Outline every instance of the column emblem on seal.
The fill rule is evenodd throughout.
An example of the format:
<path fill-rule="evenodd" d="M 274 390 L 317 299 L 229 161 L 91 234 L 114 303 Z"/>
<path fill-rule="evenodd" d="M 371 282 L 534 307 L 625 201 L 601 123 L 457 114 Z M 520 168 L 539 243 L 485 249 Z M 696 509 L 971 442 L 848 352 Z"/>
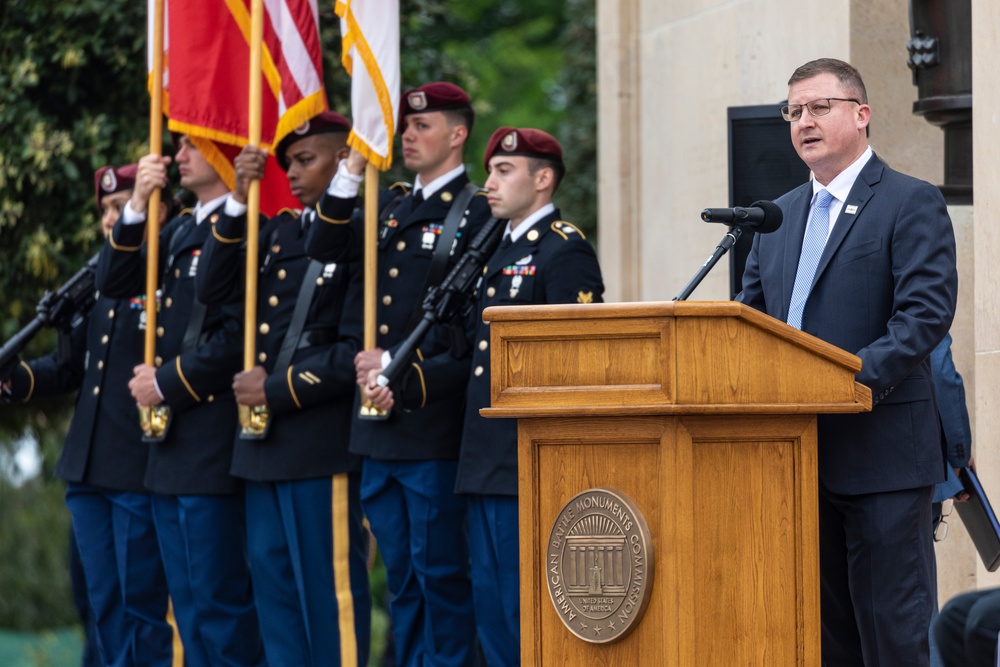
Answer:
<path fill-rule="evenodd" d="M 577 494 L 564 505 L 553 525 L 545 553 L 546 579 L 551 599 L 557 614 L 569 630 L 580 639 L 592 643 L 610 643 L 622 639 L 636 627 L 648 606 L 653 580 L 653 547 L 650 533 L 642 514 L 632 500 L 620 491 L 609 488 L 593 488 Z"/>

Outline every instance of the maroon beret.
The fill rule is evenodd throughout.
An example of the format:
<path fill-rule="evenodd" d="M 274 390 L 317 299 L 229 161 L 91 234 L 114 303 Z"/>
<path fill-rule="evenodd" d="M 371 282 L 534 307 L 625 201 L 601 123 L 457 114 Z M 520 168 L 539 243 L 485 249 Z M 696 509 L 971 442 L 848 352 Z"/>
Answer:
<path fill-rule="evenodd" d="M 471 109 L 471 100 L 462 88 L 449 82 L 432 82 L 405 92 L 402 97 L 400 107 L 398 128 L 403 128 L 403 120 L 408 114 L 466 108 Z"/>
<path fill-rule="evenodd" d="M 351 132 L 352 124 L 344 116 L 332 111 L 324 111 L 303 124 L 284 136 L 275 149 L 275 156 L 280 166 L 287 172 L 290 165 L 285 154 L 292 144 L 306 137 L 325 133 L 342 132 Z"/>
<path fill-rule="evenodd" d="M 134 188 L 138 164 L 130 164 L 121 167 L 105 166 L 100 168 L 94 172 L 95 192 L 98 207 L 100 207 L 102 196 L 125 190 L 130 190 Z"/>
<path fill-rule="evenodd" d="M 512 155 L 541 158 L 561 162 L 563 155 L 561 145 L 553 136 L 541 130 L 530 128 L 517 128 L 505 126 L 497 129 L 489 139 L 484 156 L 484 165 L 488 172 L 490 158 L 497 154 Z"/>

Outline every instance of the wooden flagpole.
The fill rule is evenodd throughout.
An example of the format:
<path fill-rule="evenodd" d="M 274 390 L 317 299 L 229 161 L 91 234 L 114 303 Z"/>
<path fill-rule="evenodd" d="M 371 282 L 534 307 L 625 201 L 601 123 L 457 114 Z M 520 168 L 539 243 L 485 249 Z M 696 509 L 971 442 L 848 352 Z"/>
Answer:
<path fill-rule="evenodd" d="M 252 370 L 256 363 L 256 332 L 258 284 L 260 192 L 260 180 L 254 179 L 250 184 L 248 194 L 246 220 L 247 237 L 245 275 L 244 371 Z M 262 131 L 262 48 L 264 15 L 263 0 L 251 0 L 251 25 L 249 81 L 249 145 L 260 147 Z M 262 438 L 267 430 L 268 414 L 265 406 L 252 407 L 239 405 L 241 433 L 244 438 Z"/>
<path fill-rule="evenodd" d="M 364 212 L 365 216 L 364 225 L 364 349 L 371 350 L 376 347 L 377 289 L 378 223 L 378 168 L 369 161 L 366 166 L 365 181 Z M 364 419 L 386 419 L 388 414 L 372 405 L 363 398 L 359 416 Z"/>
<path fill-rule="evenodd" d="M 145 306 L 146 324 L 144 340 L 144 364 L 155 368 L 155 360 L 158 305 L 157 293 L 159 278 L 159 244 L 161 192 L 158 187 L 152 191 L 147 206 L 147 248 L 146 299 Z M 153 7 L 153 27 L 152 42 L 153 68 L 151 86 L 149 153 L 153 155 L 162 155 L 164 31 L 165 23 L 165 0 L 155 0 Z M 155 406 L 138 406 L 139 419 L 144 441 L 151 442 L 161 441 L 165 438 L 170 416 L 169 406 L 162 403 Z"/>
<path fill-rule="evenodd" d="M 147 208 L 147 261 L 146 284 L 146 325 L 144 343 L 144 363 L 154 367 L 155 359 L 157 316 L 157 293 L 159 273 L 159 243 L 161 190 L 157 188 L 151 194 Z M 163 87 L 164 8 L 165 0 L 156 0 L 154 5 L 153 30 L 153 68 L 151 84 L 151 99 L 149 123 L 149 154 L 162 155 Z"/>

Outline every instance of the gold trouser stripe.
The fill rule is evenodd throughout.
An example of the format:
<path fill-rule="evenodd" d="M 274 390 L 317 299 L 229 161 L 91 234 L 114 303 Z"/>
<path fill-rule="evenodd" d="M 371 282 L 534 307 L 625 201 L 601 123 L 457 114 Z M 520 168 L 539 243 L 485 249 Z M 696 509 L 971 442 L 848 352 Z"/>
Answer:
<path fill-rule="evenodd" d="M 24 367 L 28 373 L 30 381 L 29 389 L 27 394 L 23 400 L 24 403 L 27 403 L 30 399 L 33 393 L 35 385 L 35 379 L 32 371 L 29 365 L 22 360 L 19 364 Z"/>
<path fill-rule="evenodd" d="M 173 633 L 172 646 L 173 651 L 172 660 L 172 667 L 184 667 L 184 658 L 183 647 L 176 622 L 172 604 L 172 599 L 168 598 L 168 604 L 167 621 L 171 628 Z"/>
<path fill-rule="evenodd" d="M 185 377 L 181 369 L 180 357 L 179 356 L 175 358 L 175 365 L 179 376 L 186 388 L 189 392 L 194 398 L 197 402 L 201 402 L 199 395 L 195 392 Z"/>
<path fill-rule="evenodd" d="M 346 472 L 332 476 L 332 516 L 334 585 L 338 608 L 338 616 L 342 667 L 357 667 L 358 661 L 354 608 L 349 557 L 350 549 L 349 477 Z"/>
<path fill-rule="evenodd" d="M 422 391 L 422 395 L 421 408 L 426 407 L 427 398 L 427 394 L 426 385 L 423 372 L 419 365 L 416 363 L 412 363 L 413 366 L 417 371 L 420 381 Z"/>
<path fill-rule="evenodd" d="M 287 382 L 291 396 L 297 407 L 300 409 L 303 408 L 301 404 L 294 389 L 293 382 L 293 367 L 289 366 L 286 376 L 287 378 Z"/>

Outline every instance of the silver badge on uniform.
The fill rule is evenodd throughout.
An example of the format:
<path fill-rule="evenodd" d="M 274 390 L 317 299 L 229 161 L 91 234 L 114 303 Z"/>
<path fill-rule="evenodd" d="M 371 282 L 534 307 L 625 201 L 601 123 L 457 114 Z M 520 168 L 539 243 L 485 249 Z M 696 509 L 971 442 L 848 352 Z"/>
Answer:
<path fill-rule="evenodd" d="M 199 256 L 198 254 L 193 254 L 192 261 L 188 273 L 188 277 L 195 277 L 197 271 Z"/>
<path fill-rule="evenodd" d="M 337 263 L 328 263 L 324 267 L 322 276 L 327 279 L 332 277 L 336 269 Z"/>
<path fill-rule="evenodd" d="M 436 238 L 436 234 L 432 231 L 425 231 L 422 236 L 422 248 L 425 249 L 430 250 L 434 248 Z"/>
<path fill-rule="evenodd" d="M 509 294 L 510 298 L 516 298 L 518 294 L 520 286 L 524 278 L 520 275 L 515 275 L 512 280 L 511 287 Z"/>

